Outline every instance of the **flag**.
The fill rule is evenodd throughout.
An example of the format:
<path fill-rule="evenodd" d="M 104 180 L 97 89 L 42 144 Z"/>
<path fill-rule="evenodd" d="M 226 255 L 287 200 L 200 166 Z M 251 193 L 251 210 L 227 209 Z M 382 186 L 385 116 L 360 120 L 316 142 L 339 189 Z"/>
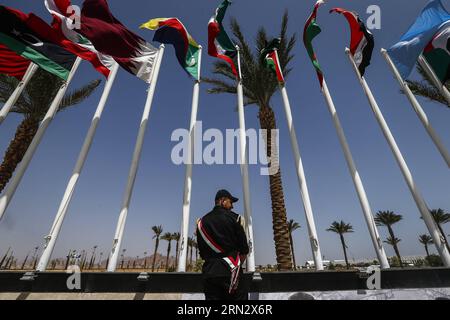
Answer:
<path fill-rule="evenodd" d="M 158 50 L 139 36 L 129 30 L 118 20 L 112 14 L 106 0 L 84 0 L 81 16 L 81 28 L 80 33 L 90 41 L 99 52 L 111 56 L 122 68 L 141 79 L 149 83 L 151 79 L 153 67 L 157 56 Z"/>
<path fill-rule="evenodd" d="M 223 60 L 227 62 L 231 67 L 233 74 L 238 78 L 238 73 L 233 59 L 236 55 L 236 50 L 235 46 L 225 31 L 222 23 L 228 7 L 231 3 L 229 0 L 224 0 L 219 6 L 216 10 L 215 14 L 210 20 L 208 26 L 208 53 L 209 55 Z"/>
<path fill-rule="evenodd" d="M 434 70 L 440 80 L 444 85 L 450 78 L 450 26 L 447 25 L 439 30 L 432 40 L 427 46 L 424 51 L 424 57 Z"/>
<path fill-rule="evenodd" d="M 360 72 L 361 76 L 364 76 L 365 70 L 370 64 L 374 47 L 374 39 L 373 35 L 366 27 L 363 21 L 359 17 L 357 13 L 353 12 L 340 8 L 334 8 L 329 12 L 331 13 L 335 12 L 344 15 L 348 22 L 350 26 L 351 32 L 351 36 L 350 51 Z"/>
<path fill-rule="evenodd" d="M 90 62 L 98 72 L 102 73 L 106 77 L 108 77 L 115 62 L 111 57 L 102 54 L 97 51 L 89 40 L 78 33 L 73 28 L 73 22 L 68 15 L 71 4 L 70 0 L 45 0 L 44 3 L 47 9 L 53 17 L 52 27 L 60 39 L 60 40 L 68 50 L 80 56 L 81 58 Z"/>
<path fill-rule="evenodd" d="M 285 81 L 278 56 L 277 52 L 280 48 L 281 39 L 276 38 L 266 45 L 266 46 L 261 52 L 261 58 L 269 69 L 271 69 L 277 77 L 278 82 L 282 85 L 286 82 Z"/>
<path fill-rule="evenodd" d="M 76 55 L 71 53 L 57 45 L 42 38 L 39 34 L 41 30 L 33 30 L 27 23 L 28 19 L 28 15 L 16 10 L 8 8 L 4 6 L 0 6 L 0 42 L 21 56 L 34 62 L 43 69 L 67 81 L 71 69 L 76 59 Z"/>
<path fill-rule="evenodd" d="M 321 33 L 320 27 L 317 23 L 317 12 L 320 5 L 324 4 L 324 0 L 319 0 L 315 5 L 313 11 L 311 15 L 308 19 L 305 25 L 304 30 L 303 40 L 309 56 L 316 70 L 321 87 L 323 86 L 323 73 L 315 53 L 312 45 L 312 41 L 315 37 Z"/>
<path fill-rule="evenodd" d="M 408 78 L 414 67 L 418 58 L 428 44 L 439 29 L 443 27 L 445 24 L 450 25 L 450 15 L 443 6 L 440 0 L 430 0 L 415 22 L 401 38 L 400 41 L 393 46 L 388 51 L 389 55 L 404 79 Z"/>
<path fill-rule="evenodd" d="M 13 51 L 12 51 L 5 46 L 0 43 L 0 74 L 5 74 L 12 77 L 15 77 L 21 80 L 25 74 L 30 64 L 30 60 L 25 59 Z"/>
<path fill-rule="evenodd" d="M 195 79 L 199 80 L 199 64 L 198 66 L 200 47 L 197 42 L 194 40 L 180 20 L 176 18 L 155 18 L 141 25 L 141 28 L 146 28 L 152 30 L 156 30 L 153 40 L 165 44 L 172 44 L 175 49 L 177 58 L 180 64 L 184 69 L 190 75 Z"/>

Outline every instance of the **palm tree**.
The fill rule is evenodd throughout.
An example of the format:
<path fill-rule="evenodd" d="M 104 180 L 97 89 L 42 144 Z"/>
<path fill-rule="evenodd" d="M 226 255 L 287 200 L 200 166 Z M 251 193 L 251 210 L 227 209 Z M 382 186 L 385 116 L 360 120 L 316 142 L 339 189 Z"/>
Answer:
<path fill-rule="evenodd" d="M 144 252 L 144 270 L 147 269 L 147 252 Z"/>
<path fill-rule="evenodd" d="M 339 234 L 344 253 L 345 260 L 347 268 L 348 270 L 350 267 L 350 265 L 348 261 L 347 252 L 347 248 L 348 248 L 345 242 L 344 235 L 346 233 L 352 233 L 354 232 L 352 224 L 348 224 L 341 220 L 340 222 L 334 221 L 331 225 L 326 231 L 333 232 Z"/>
<path fill-rule="evenodd" d="M 194 240 L 193 246 L 195 250 L 195 260 L 197 263 L 198 259 L 198 243 Z"/>
<path fill-rule="evenodd" d="M 155 245 L 153 261 L 152 266 L 152 272 L 154 272 L 156 262 L 156 258 L 157 252 L 159 245 L 160 237 L 163 231 L 163 230 L 162 226 L 153 226 L 152 229 L 154 233 L 153 239 L 157 239 L 155 241 Z"/>
<path fill-rule="evenodd" d="M 378 226 L 383 226 L 387 227 L 390 236 L 388 238 L 386 243 L 387 243 L 393 246 L 396 255 L 399 260 L 400 266 L 403 267 L 401 256 L 398 248 L 398 244 L 400 241 L 400 239 L 396 238 L 392 228 L 392 224 L 393 225 L 403 219 L 402 215 L 396 214 L 391 211 L 380 211 L 376 214 L 375 221 Z"/>
<path fill-rule="evenodd" d="M 443 229 L 442 224 L 446 224 L 446 223 L 450 222 L 450 215 L 449 213 L 445 213 L 444 210 L 439 208 L 440 209 L 435 209 L 430 211 L 431 214 L 436 223 L 441 234 L 444 239 L 447 248 L 450 252 L 450 247 L 445 233 Z"/>
<path fill-rule="evenodd" d="M 28 252 L 23 262 L 20 270 L 25 270 L 26 263 L 29 257 L 30 253 L 31 252 Z"/>
<path fill-rule="evenodd" d="M 293 269 L 296 270 L 296 264 L 294 248 L 294 244 L 292 234 L 294 231 L 300 228 L 301 228 L 300 224 L 291 219 L 291 220 L 288 221 L 288 228 L 290 241 L 291 247 L 292 257 L 293 265 Z"/>
<path fill-rule="evenodd" d="M 193 267 L 192 266 L 193 258 L 192 260 L 193 256 L 193 245 L 194 239 L 190 237 L 188 237 L 188 247 L 189 251 L 188 249 L 189 263 L 189 268 Z"/>
<path fill-rule="evenodd" d="M 3 257 L 0 261 L 0 269 L 2 268 L 3 264 L 7 257 L 11 249 L 11 247 L 9 247 L 7 251 Z"/>
<path fill-rule="evenodd" d="M 63 82 L 61 79 L 41 69 L 39 69 L 25 89 L 15 105 L 10 112 L 22 114 L 24 118 L 17 128 L 15 136 L 9 145 L 4 156 L 2 164 L 0 166 L 0 192 L 3 190 L 11 178 L 17 166 L 22 160 L 38 129 L 40 123 L 43 119 L 53 99 Z M 65 110 L 69 107 L 79 104 L 88 98 L 95 90 L 101 82 L 100 80 L 95 80 L 72 92 L 65 95 L 60 106 L 59 111 Z M 5 103 L 19 83 L 17 79 L 0 73 L 0 103 Z"/>
<path fill-rule="evenodd" d="M 264 28 L 259 29 L 256 39 L 256 52 L 254 52 L 241 31 L 241 27 L 236 20 L 232 19 L 231 28 L 241 51 L 242 63 L 242 76 L 245 105 L 257 105 L 259 109 L 258 117 L 261 129 L 268 130 L 265 139 L 267 156 L 272 159 L 272 168 L 279 168 L 278 149 L 276 145 L 276 141 L 272 141 L 272 133 L 277 127 L 275 113 L 271 106 L 271 97 L 278 91 L 278 82 L 276 76 L 268 69 L 260 58 L 260 52 L 267 45 L 269 38 Z M 292 269 L 291 247 L 289 241 L 289 235 L 281 172 L 280 170 L 275 174 L 269 175 L 270 194 L 272 205 L 272 220 L 277 262 L 281 270 L 288 270 Z M 213 73 L 219 77 L 202 79 L 214 86 L 207 91 L 212 94 L 226 93 L 237 94 L 237 89 L 234 83 L 236 79 L 227 63 L 218 60 L 214 65 Z M 292 51 L 296 42 L 296 35 L 287 36 L 288 12 L 283 15 L 280 32 L 281 46 L 278 52 L 281 66 L 285 76 L 289 74 L 291 70 L 288 65 L 294 57 Z"/>
<path fill-rule="evenodd" d="M 432 237 L 426 234 L 419 236 L 419 242 L 424 245 L 427 257 L 427 260 L 429 260 L 430 256 L 428 246 L 429 245 L 433 244 L 433 242 Z"/>
<path fill-rule="evenodd" d="M 171 241 L 173 240 L 172 233 L 167 232 L 160 238 L 163 240 L 168 241 L 167 253 L 166 262 L 166 272 L 168 272 L 169 264 L 169 260 L 171 248 Z"/>
<path fill-rule="evenodd" d="M 417 64 L 417 71 L 423 76 L 423 81 L 413 81 L 407 80 L 409 86 L 415 95 L 416 94 L 428 98 L 432 101 L 440 103 L 450 108 L 450 106 L 446 100 L 442 95 L 439 90 L 435 87 L 432 80 L 421 66 Z M 446 82 L 446 86 L 450 91 L 450 82 Z"/>
<path fill-rule="evenodd" d="M 178 262 L 179 250 L 180 234 L 179 232 L 172 234 L 174 242 L 175 240 L 176 242 L 176 250 L 175 265 L 176 269 L 178 266 Z"/>
<path fill-rule="evenodd" d="M 398 247 L 398 243 L 402 240 L 401 239 L 389 236 L 388 236 L 384 243 L 391 245 L 394 249 Z M 397 257 L 399 261 L 400 266 L 403 267 L 403 264 L 400 256 L 398 254 Z"/>

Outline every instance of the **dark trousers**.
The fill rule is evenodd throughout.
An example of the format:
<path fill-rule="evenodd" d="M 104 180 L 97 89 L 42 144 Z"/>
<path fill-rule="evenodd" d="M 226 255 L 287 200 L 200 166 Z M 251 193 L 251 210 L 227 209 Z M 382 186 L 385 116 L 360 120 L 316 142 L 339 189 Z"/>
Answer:
<path fill-rule="evenodd" d="M 206 278 L 203 280 L 205 297 L 207 301 L 214 300 L 242 301 L 248 300 L 248 289 L 243 281 L 243 277 L 241 273 L 240 277 L 240 281 L 237 290 L 231 294 L 229 294 L 230 281 L 230 277 L 218 277 Z"/>

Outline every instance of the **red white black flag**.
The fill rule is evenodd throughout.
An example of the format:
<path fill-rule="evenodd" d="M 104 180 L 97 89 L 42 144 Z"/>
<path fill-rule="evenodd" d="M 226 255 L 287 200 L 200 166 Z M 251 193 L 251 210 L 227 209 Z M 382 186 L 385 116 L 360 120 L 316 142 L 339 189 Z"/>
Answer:
<path fill-rule="evenodd" d="M 333 8 L 329 13 L 335 12 L 344 15 L 348 22 L 350 26 L 351 30 L 351 39 L 350 50 L 352 54 L 360 72 L 361 76 L 364 76 L 365 70 L 370 64 L 374 47 L 374 38 L 371 32 L 367 29 L 365 25 L 359 17 L 357 13 L 353 12 L 340 8 Z"/>

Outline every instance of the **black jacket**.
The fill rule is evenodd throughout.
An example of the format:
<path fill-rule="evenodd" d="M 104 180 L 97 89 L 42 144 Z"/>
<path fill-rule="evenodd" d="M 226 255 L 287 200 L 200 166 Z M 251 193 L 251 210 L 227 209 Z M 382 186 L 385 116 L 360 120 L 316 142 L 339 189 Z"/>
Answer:
<path fill-rule="evenodd" d="M 222 258 L 225 256 L 233 256 L 235 259 L 238 253 L 246 255 L 250 252 L 245 232 L 241 224 L 239 215 L 229 210 L 217 206 L 202 218 L 203 227 L 206 231 L 213 239 L 225 252 L 224 254 L 217 253 L 208 246 L 197 229 L 197 239 L 199 252 L 201 257 L 205 262 L 203 266 L 203 273 L 206 277 L 229 276 L 231 271 Z"/>

